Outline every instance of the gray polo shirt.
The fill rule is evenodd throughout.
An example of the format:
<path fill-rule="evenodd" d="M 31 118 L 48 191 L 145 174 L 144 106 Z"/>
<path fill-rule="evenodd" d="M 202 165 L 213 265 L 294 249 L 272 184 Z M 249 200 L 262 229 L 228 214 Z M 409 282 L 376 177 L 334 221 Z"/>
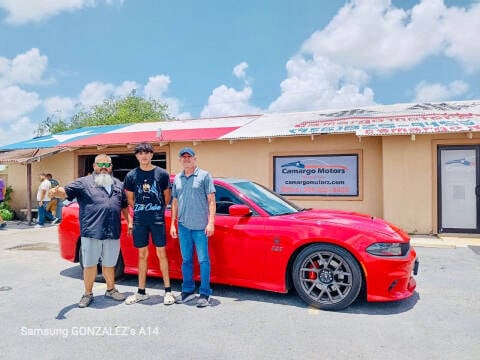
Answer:
<path fill-rule="evenodd" d="M 208 222 L 208 202 L 207 195 L 215 192 L 213 180 L 208 172 L 197 167 L 192 175 L 187 177 L 183 171 L 175 176 L 172 188 L 172 198 L 177 198 L 178 202 L 178 222 L 183 226 L 192 230 L 204 230 Z"/>

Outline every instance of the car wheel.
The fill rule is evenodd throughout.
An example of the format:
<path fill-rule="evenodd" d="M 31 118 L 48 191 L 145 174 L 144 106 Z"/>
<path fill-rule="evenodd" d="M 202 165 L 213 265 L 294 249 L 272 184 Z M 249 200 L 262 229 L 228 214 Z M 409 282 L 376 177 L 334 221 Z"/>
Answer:
<path fill-rule="evenodd" d="M 123 257 L 121 251 L 120 251 L 115 268 L 115 280 L 121 279 L 124 275 L 124 262 Z M 99 282 L 105 282 L 105 280 L 102 274 L 102 266 L 101 259 L 97 265 L 97 274 L 96 281 Z M 81 250 L 81 246 L 79 246 L 78 251 L 78 257 L 79 263 L 83 273 L 84 266 L 83 265 L 83 259 Z"/>
<path fill-rule="evenodd" d="M 305 302 L 314 307 L 325 310 L 340 310 L 349 306 L 357 297 L 361 288 L 362 282 L 362 277 L 360 268 L 353 256 L 346 250 L 336 246 L 327 244 L 315 244 L 307 247 L 300 252 L 296 258 L 293 266 L 292 275 L 295 288 L 298 294 Z"/>

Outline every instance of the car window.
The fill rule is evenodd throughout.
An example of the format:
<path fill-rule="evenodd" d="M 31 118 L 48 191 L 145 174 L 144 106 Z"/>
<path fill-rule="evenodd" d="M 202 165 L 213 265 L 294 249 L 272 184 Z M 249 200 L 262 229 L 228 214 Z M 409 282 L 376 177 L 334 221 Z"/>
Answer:
<path fill-rule="evenodd" d="M 216 214 L 221 214 L 228 215 L 229 213 L 228 209 L 231 205 L 236 204 L 242 204 L 242 201 L 235 196 L 231 191 L 219 185 L 215 185 Z"/>
<path fill-rule="evenodd" d="M 265 187 L 250 181 L 240 181 L 232 184 L 235 187 L 242 193 L 258 204 L 261 207 L 270 215 L 281 215 L 294 213 L 302 210 L 298 206 L 284 198 L 282 196 L 271 191 Z"/>

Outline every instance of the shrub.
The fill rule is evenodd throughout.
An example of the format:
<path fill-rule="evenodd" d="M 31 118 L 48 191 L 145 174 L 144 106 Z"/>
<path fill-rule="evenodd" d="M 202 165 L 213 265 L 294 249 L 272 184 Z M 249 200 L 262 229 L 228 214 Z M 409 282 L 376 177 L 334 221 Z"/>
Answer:
<path fill-rule="evenodd" d="M 13 212 L 7 209 L 2 208 L 1 210 L 0 208 L 0 214 L 4 221 L 9 221 L 13 219 Z"/>

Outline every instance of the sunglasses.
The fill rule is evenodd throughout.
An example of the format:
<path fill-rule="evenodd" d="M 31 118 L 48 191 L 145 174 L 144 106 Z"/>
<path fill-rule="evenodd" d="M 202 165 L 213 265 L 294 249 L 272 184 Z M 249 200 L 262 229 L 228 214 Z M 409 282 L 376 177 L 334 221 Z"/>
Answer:
<path fill-rule="evenodd" d="M 97 167 L 104 168 L 110 168 L 111 164 L 112 163 L 106 162 L 98 162 L 96 163 Z"/>

